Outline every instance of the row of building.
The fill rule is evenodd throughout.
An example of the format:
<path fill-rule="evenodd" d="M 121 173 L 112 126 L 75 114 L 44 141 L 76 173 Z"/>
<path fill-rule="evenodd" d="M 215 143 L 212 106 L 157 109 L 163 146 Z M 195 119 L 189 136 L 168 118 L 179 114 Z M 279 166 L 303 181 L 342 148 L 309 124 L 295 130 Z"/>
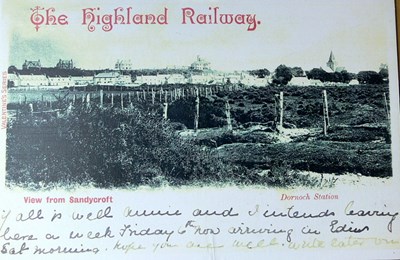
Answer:
<path fill-rule="evenodd" d="M 199 56 L 197 56 L 197 58 L 189 67 L 185 67 L 192 70 L 201 71 L 210 71 L 211 69 L 210 62 L 204 59 Z M 129 71 L 133 69 L 132 63 L 130 59 L 118 59 L 115 64 L 114 69 L 120 71 Z M 22 65 L 22 70 L 41 69 L 42 65 L 40 59 L 38 60 L 26 60 Z M 60 59 L 59 60 L 55 67 L 53 68 L 60 69 L 74 69 L 75 65 L 72 59 L 68 60 L 64 60 Z"/>
<path fill-rule="evenodd" d="M 17 73 L 9 73 L 8 77 L 9 85 L 12 87 L 28 87 L 51 88 L 58 88 L 78 86 L 98 85 L 103 86 L 118 86 L 135 87 L 143 85 L 155 85 L 178 84 L 202 84 L 206 85 L 219 84 L 225 84 L 229 83 L 236 84 L 241 84 L 251 86 L 265 86 L 270 82 L 270 78 L 258 78 L 249 74 L 244 72 L 236 73 L 210 73 L 192 74 L 188 76 L 179 73 L 169 74 L 145 75 L 140 75 L 133 79 L 130 75 L 126 75 L 116 71 L 99 73 L 93 76 L 71 76 L 65 77 L 57 76 L 35 75 L 31 74 L 27 75 L 21 75 Z"/>
<path fill-rule="evenodd" d="M 206 85 L 217 84 L 225 84 L 229 83 L 236 84 L 242 84 L 248 86 L 266 86 L 272 82 L 273 74 L 263 78 L 259 78 L 246 72 L 222 73 L 211 70 L 210 62 L 197 55 L 197 59 L 188 67 L 184 68 L 185 73 L 169 73 L 153 75 L 140 75 L 133 78 L 127 73 L 132 70 L 132 64 L 131 60 L 117 60 L 113 71 L 98 73 L 94 75 L 87 74 L 87 75 L 73 73 L 75 68 L 73 60 L 59 60 L 54 68 L 58 74 L 44 75 L 40 60 L 34 61 L 25 60 L 25 62 L 22 66 L 24 73 L 20 73 L 16 70 L 8 74 L 8 79 L 10 87 L 28 87 L 51 88 L 59 88 L 77 86 L 99 85 L 104 86 L 119 86 L 134 87 L 144 85 L 186 84 L 202 84 Z M 288 85 L 305 86 L 322 86 L 336 83 L 322 82 L 318 80 L 309 79 L 303 75 L 303 77 L 293 77 Z M 344 70 L 344 67 L 338 67 L 336 59 L 331 51 L 326 69 L 335 72 Z M 349 85 L 354 85 L 358 84 L 358 80 L 352 80 Z M 35 74 L 30 72 L 35 70 Z"/>

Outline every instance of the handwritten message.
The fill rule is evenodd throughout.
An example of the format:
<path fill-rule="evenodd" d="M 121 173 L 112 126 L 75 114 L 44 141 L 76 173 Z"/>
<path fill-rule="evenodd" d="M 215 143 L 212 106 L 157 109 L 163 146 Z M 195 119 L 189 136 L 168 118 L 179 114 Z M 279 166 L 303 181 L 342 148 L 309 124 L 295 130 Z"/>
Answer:
<path fill-rule="evenodd" d="M 26 206 L 20 209 L 0 209 L 0 255 L 58 255 L 81 254 L 88 255 L 117 254 L 166 254 L 174 252 L 190 252 L 194 250 L 233 251 L 291 250 L 363 248 L 371 247 L 392 248 L 400 248 L 400 239 L 395 230 L 399 230 L 398 211 L 386 209 L 386 205 L 375 208 L 362 208 L 354 201 L 344 202 L 342 208 L 333 210 L 327 206 L 307 208 L 293 202 L 287 206 L 273 206 L 268 203 L 249 205 L 232 205 L 205 207 L 198 207 L 194 204 L 183 207 L 176 207 L 169 203 L 162 203 L 145 207 L 115 200 L 112 196 L 96 197 L 85 196 L 79 197 L 72 196 L 64 198 L 40 197 L 25 196 L 21 199 Z"/>

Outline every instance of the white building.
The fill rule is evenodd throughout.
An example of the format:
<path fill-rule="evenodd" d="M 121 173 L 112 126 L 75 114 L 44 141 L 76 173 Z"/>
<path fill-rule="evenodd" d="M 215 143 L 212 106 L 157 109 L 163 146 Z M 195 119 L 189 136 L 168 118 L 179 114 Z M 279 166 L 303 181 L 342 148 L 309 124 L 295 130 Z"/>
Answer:
<path fill-rule="evenodd" d="M 20 79 L 18 75 L 14 73 L 11 73 L 7 75 L 8 82 L 12 85 L 16 87 L 20 86 Z"/>
<path fill-rule="evenodd" d="M 135 82 L 136 85 L 141 85 L 145 84 L 150 85 L 154 85 L 175 84 L 182 84 L 187 83 L 187 79 L 181 74 L 176 74 L 178 73 L 174 74 L 165 74 L 149 75 L 145 75 L 137 76 Z"/>
<path fill-rule="evenodd" d="M 165 75 L 142 75 L 136 77 L 135 84 L 140 85 L 146 84 L 147 85 L 161 85 L 166 84 L 167 80 L 166 81 Z"/>
<path fill-rule="evenodd" d="M 187 79 L 181 74 L 177 74 L 177 73 L 175 74 L 167 74 L 166 76 L 167 84 L 183 84 L 187 83 Z"/>
<path fill-rule="evenodd" d="M 309 79 L 306 77 L 292 77 L 292 78 L 288 83 L 289 86 L 323 86 L 324 84 L 319 80 L 313 79 Z"/>
<path fill-rule="evenodd" d="M 49 84 L 49 79 L 44 75 L 19 75 L 19 86 L 48 86 Z"/>
<path fill-rule="evenodd" d="M 189 80 L 188 78 L 188 83 L 195 84 L 213 84 L 214 80 L 214 76 L 210 74 L 203 74 L 199 75 L 190 75 Z"/>
<path fill-rule="evenodd" d="M 73 83 L 73 85 L 78 86 L 85 86 L 94 84 L 94 77 L 92 76 L 72 76 L 71 79 Z"/>
<path fill-rule="evenodd" d="M 116 72 L 105 72 L 94 75 L 93 82 L 96 85 L 103 85 L 107 86 L 120 85 L 122 86 L 131 84 L 132 82 L 130 75 L 121 75 L 120 73 Z"/>
<path fill-rule="evenodd" d="M 50 87 L 51 86 L 68 87 L 74 85 L 74 83 L 71 77 L 50 77 L 48 78 L 49 82 Z"/>
<path fill-rule="evenodd" d="M 190 69 L 195 70 L 203 71 L 206 70 L 210 70 L 210 62 L 207 61 L 201 58 L 199 57 L 201 56 L 197 56 L 197 60 L 191 64 Z"/>
<path fill-rule="evenodd" d="M 126 60 L 117 60 L 116 64 L 115 65 L 115 69 L 118 70 L 132 70 L 132 63 L 130 59 Z"/>

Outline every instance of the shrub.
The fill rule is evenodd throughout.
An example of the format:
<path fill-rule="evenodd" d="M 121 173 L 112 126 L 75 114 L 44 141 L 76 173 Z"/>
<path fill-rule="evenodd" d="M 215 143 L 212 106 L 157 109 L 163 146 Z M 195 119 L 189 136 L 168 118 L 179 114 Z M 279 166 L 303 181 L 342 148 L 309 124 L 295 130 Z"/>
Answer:
<path fill-rule="evenodd" d="M 162 183 L 154 180 L 166 180 L 172 185 L 189 183 L 199 179 L 205 181 L 217 181 L 223 179 L 222 174 L 231 175 L 230 169 L 211 155 L 210 151 L 194 145 L 193 141 L 180 139 L 169 122 L 161 119 L 157 113 L 133 108 L 123 110 L 111 108 L 103 109 L 94 106 L 89 109 L 78 107 L 60 117 L 54 116 L 49 121 L 29 115 L 21 116 L 10 128 L 7 135 L 7 179 L 9 183 L 16 183 L 23 186 L 28 186 L 32 183 L 47 187 L 59 183 L 63 184 L 70 183 L 82 184 L 90 183 L 98 187 L 121 187 L 152 183 Z"/>

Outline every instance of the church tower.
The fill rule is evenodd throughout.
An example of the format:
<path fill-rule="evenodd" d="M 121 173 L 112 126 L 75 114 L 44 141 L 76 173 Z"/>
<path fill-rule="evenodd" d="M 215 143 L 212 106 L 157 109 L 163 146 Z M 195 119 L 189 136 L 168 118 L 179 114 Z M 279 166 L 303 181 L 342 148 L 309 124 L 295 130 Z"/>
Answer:
<path fill-rule="evenodd" d="M 336 70 L 337 63 L 336 61 L 332 51 L 331 51 L 328 62 L 327 61 L 327 65 L 334 73 Z"/>

